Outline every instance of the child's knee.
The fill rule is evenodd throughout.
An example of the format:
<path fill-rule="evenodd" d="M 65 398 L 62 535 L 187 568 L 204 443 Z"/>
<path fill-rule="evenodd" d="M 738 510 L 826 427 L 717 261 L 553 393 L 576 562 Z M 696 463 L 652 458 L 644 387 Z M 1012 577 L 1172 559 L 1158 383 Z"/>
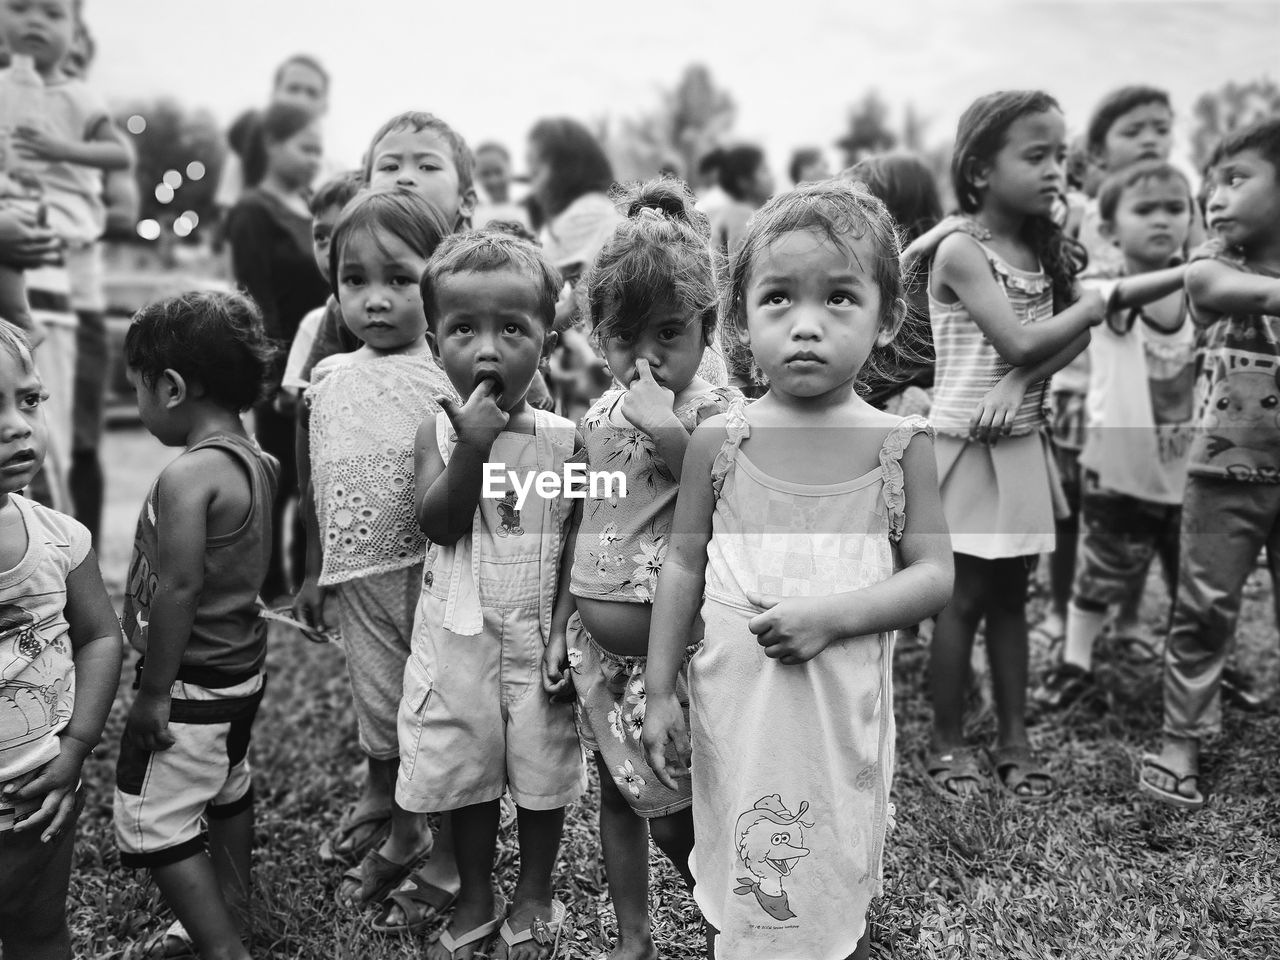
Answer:
<path fill-rule="evenodd" d="M 657 846 L 671 859 L 676 862 L 687 861 L 693 843 L 692 819 L 690 811 L 687 809 L 667 816 L 653 818 L 649 822 L 650 835 Z"/>

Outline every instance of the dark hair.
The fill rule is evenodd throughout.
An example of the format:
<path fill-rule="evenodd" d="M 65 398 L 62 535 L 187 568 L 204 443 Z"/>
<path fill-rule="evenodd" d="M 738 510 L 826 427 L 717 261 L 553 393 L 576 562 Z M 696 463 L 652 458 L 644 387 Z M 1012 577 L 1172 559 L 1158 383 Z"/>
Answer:
<path fill-rule="evenodd" d="M 523 239 L 490 227 L 450 236 L 443 242 L 429 263 L 420 281 L 421 296 L 429 330 L 434 328 L 438 318 L 435 293 L 441 282 L 449 276 L 474 272 L 484 273 L 512 270 L 526 277 L 535 288 L 539 303 L 539 313 L 548 332 L 552 329 L 556 306 L 562 284 L 559 273 L 548 262 L 538 247 Z"/>
<path fill-rule="evenodd" d="M 199 383 L 214 404 L 240 413 L 266 397 L 272 380 L 274 350 L 267 338 L 261 313 L 256 303 L 247 295 L 194 291 L 153 301 L 136 313 L 125 337 L 125 357 L 128 367 L 136 372 L 147 386 L 153 387 L 167 369 L 173 369 L 189 382 Z"/>
<path fill-rule="evenodd" d="M 707 216 L 695 207 L 696 200 L 682 181 L 668 178 L 619 187 L 613 197 L 624 217 L 584 275 L 583 286 L 596 339 L 602 341 L 641 329 L 656 308 L 670 306 L 700 323 L 704 345 L 714 342 L 718 294 L 709 245 L 710 228 Z"/>
<path fill-rule="evenodd" d="M 959 120 L 951 165 L 952 184 L 961 212 L 973 214 L 981 209 L 983 197 L 972 180 L 979 167 L 989 166 L 1005 144 L 1009 127 L 1022 116 L 1061 110 L 1056 100 L 1043 91 L 1001 91 L 978 98 L 966 109 Z M 1052 285 L 1055 298 L 1064 305 L 1073 301 L 1073 281 L 1087 263 L 1087 253 L 1080 243 L 1066 235 L 1061 228 L 1048 217 L 1034 216 L 1027 218 L 1024 228 L 1024 239 L 1036 254 Z"/>
<path fill-rule="evenodd" d="M 445 222 L 441 213 L 418 194 L 401 188 L 363 191 L 345 206 L 334 228 L 330 248 L 329 279 L 334 295 L 340 299 L 339 272 L 342 251 L 354 236 L 369 236 L 380 250 L 386 252 L 379 235 L 384 232 L 400 240 L 418 256 L 429 260 L 443 239 L 451 233 L 451 226 Z"/>
<path fill-rule="evenodd" d="M 793 184 L 799 184 L 803 168 L 818 162 L 821 158 L 821 152 L 815 148 L 801 148 L 794 151 L 788 169 L 789 176 Z"/>
<path fill-rule="evenodd" d="M 1255 149 L 1275 170 L 1280 178 L 1280 115 L 1272 115 L 1247 126 L 1227 134 L 1213 151 L 1206 165 L 1206 171 L 1210 171 L 1226 160 L 1246 150 Z"/>
<path fill-rule="evenodd" d="M 718 148 L 702 158 L 700 168 L 704 173 L 714 170 L 720 187 L 735 200 L 741 201 L 745 200 L 745 192 L 742 188 L 741 181 L 753 177 L 765 159 L 763 151 L 754 145 L 739 145 L 725 149 Z"/>
<path fill-rule="evenodd" d="M 883 201 L 897 224 L 903 243 L 908 244 L 933 227 L 942 219 L 943 211 L 934 175 L 918 156 L 903 153 L 874 156 L 861 160 L 840 173 L 840 178 L 863 184 L 869 192 Z"/>
<path fill-rule="evenodd" d="M 29 338 L 23 329 L 8 321 L 0 319 L 0 348 L 11 355 L 22 367 L 24 371 L 30 373 L 34 368 L 34 361 Z"/>
<path fill-rule="evenodd" d="M 1091 115 L 1086 132 L 1086 145 L 1089 152 L 1096 155 L 1104 151 L 1106 138 L 1112 127 L 1120 117 L 1138 107 L 1153 103 L 1161 104 L 1172 111 L 1169 94 L 1162 89 L 1143 85 L 1133 85 L 1120 88 L 1106 95 L 1099 103 Z"/>
<path fill-rule="evenodd" d="M 363 177 L 359 170 L 348 170 L 324 182 L 313 194 L 308 202 L 308 208 L 313 217 L 333 207 L 343 208 L 357 195 L 364 185 Z"/>
<path fill-rule="evenodd" d="M 283 80 L 285 73 L 290 66 L 297 65 L 310 69 L 320 76 L 324 92 L 328 92 L 331 80 L 329 73 L 315 57 L 307 54 L 296 54 L 282 62 L 275 72 L 273 79 L 273 88 L 278 88 Z"/>
<path fill-rule="evenodd" d="M 487 222 L 482 228 L 490 232 L 505 234 L 523 240 L 532 244 L 536 247 L 541 247 L 541 244 L 535 235 L 522 223 L 516 220 L 500 219 L 495 219 Z"/>
<path fill-rule="evenodd" d="M 267 143 L 279 143 L 287 140 L 314 122 L 316 114 L 296 104 L 272 104 L 265 112 L 247 111 L 239 116 L 230 127 L 227 139 L 232 148 L 241 159 L 245 187 L 252 187 L 260 183 L 267 171 Z"/>
<path fill-rule="evenodd" d="M 900 243 L 894 221 L 884 203 L 861 186 L 837 179 L 803 185 L 769 200 L 750 220 L 742 243 L 732 255 L 720 310 L 734 340 L 747 324 L 747 293 L 755 260 L 770 244 L 795 231 L 814 231 L 827 241 L 843 248 L 851 241 L 869 237 L 872 249 L 871 271 L 880 294 L 880 325 L 897 323 L 901 317 L 899 302 L 903 299 L 904 289 L 899 265 Z M 874 348 L 858 384 L 859 393 L 873 392 L 877 383 L 893 376 L 893 372 L 902 365 L 902 347 L 897 336 L 885 347 Z M 763 381 L 757 364 L 752 378 Z"/>
<path fill-rule="evenodd" d="M 478 146 L 474 151 L 477 157 L 480 153 L 489 152 L 495 152 L 500 154 L 509 164 L 511 160 L 511 155 L 508 149 L 503 145 L 495 141 L 485 141 Z"/>
<path fill-rule="evenodd" d="M 1100 187 L 1098 195 L 1098 208 L 1101 219 L 1106 222 L 1113 222 L 1121 199 L 1126 190 L 1141 183 L 1153 181 L 1163 182 L 1176 181 L 1180 182 L 1186 190 L 1189 202 L 1191 198 L 1191 186 L 1185 175 L 1175 167 L 1165 161 L 1144 161 L 1129 166 L 1107 177 Z M 1189 203 L 1189 216 L 1192 209 Z"/>
<path fill-rule="evenodd" d="M 366 184 L 371 178 L 376 147 L 388 134 L 406 130 L 416 133 L 426 130 L 439 134 L 449 145 L 458 177 L 460 195 L 472 189 L 474 180 L 475 157 L 465 139 L 446 122 L 431 113 L 419 111 L 407 111 L 393 117 L 381 126 L 372 138 L 364 161 L 363 174 Z"/>
<path fill-rule="evenodd" d="M 554 218 L 581 196 L 595 192 L 607 192 L 613 184 L 613 172 L 609 161 L 597 140 L 585 126 L 570 117 L 544 118 L 535 124 L 528 135 L 529 143 L 549 169 L 550 175 L 548 188 L 549 200 L 543 213 L 547 218 Z"/>

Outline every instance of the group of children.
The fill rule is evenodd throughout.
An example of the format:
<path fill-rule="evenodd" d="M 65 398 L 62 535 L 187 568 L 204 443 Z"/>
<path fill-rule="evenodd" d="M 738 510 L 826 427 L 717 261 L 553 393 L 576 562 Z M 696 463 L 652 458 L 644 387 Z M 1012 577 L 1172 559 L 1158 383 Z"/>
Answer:
<path fill-rule="evenodd" d="M 936 615 L 930 685 L 936 719 L 925 774 L 941 796 L 960 801 L 986 785 L 985 764 L 963 739 L 964 677 L 976 628 L 985 620 L 999 724 L 994 781 L 1016 800 L 1047 801 L 1056 785 L 1026 738 L 1028 560 L 1054 547 L 1055 520 L 1067 511 L 1043 414 L 1049 378 L 1090 347 L 1081 562 L 1068 618 L 1067 665 L 1163 544 L 1182 502 L 1178 594 L 1166 674 L 1166 749 L 1145 761 L 1142 788 L 1183 806 L 1197 802 L 1196 745 L 1216 724 L 1216 692 L 1244 577 L 1277 528 L 1280 379 L 1280 120 L 1229 135 L 1213 159 L 1207 212 L 1216 243 L 1186 266 L 1178 265 L 1195 208 L 1184 178 L 1156 156 L 1108 173 L 1094 215 L 1098 236 L 1118 244 L 1125 272 L 1102 285 L 1078 281 L 1087 258 L 1064 227 L 1065 119 L 1052 97 L 1036 91 L 984 96 L 959 121 L 952 174 L 961 215 L 920 236 L 910 256 L 934 253 L 926 291 L 937 361 L 930 419 L 878 410 L 860 394 L 910 365 L 919 277 L 903 277 L 893 199 L 836 178 L 774 196 L 749 219 L 722 269 L 707 221 L 682 183 L 663 179 L 619 191 L 620 222 L 582 279 L 592 335 L 615 382 L 577 424 L 530 404 L 530 388 L 551 349 L 561 278 L 518 227 L 467 228 L 476 201 L 474 157 L 457 132 L 432 114 L 402 113 L 375 134 L 362 172 L 316 192 L 317 261 L 334 298 L 319 318 L 303 395 L 308 572 L 294 609 L 311 636 L 341 634 L 367 773 L 362 795 L 344 814 L 324 853 L 346 863 L 337 902 L 376 909 L 375 929 L 406 934 L 448 919 L 426 953 L 433 960 L 468 958 L 491 945 L 515 960 L 555 955 L 572 921 L 553 887 L 566 807 L 586 790 L 585 748 L 600 775 L 600 841 L 619 927 L 614 960 L 657 956 L 648 918 L 648 837 L 686 880 L 707 924 L 709 957 L 866 957 L 868 904 L 879 891 L 895 755 L 892 667 L 895 633 Z M 247 958 L 252 789 L 247 748 L 264 687 L 265 627 L 257 598 L 270 558 L 277 463 L 253 444 L 239 420 L 269 380 L 269 352 L 258 310 L 242 295 L 189 294 L 147 306 L 130 327 L 125 354 L 144 425 L 165 444 L 185 448 L 151 489 L 140 517 L 122 625 L 140 660 L 116 775 L 115 826 L 123 864 L 148 868 L 178 920 L 157 943 L 167 955 Z M 0 589 L 6 713 L 0 714 L 0 930 L 6 957 L 70 956 L 64 914 L 80 764 L 101 735 L 121 666 L 119 634 L 83 529 L 20 495 L 44 457 L 43 389 L 22 335 L 0 326 Z M 742 343 L 768 389 L 755 402 L 699 373 L 719 335 Z M 519 832 L 519 877 L 508 898 L 493 888 L 497 837 L 509 803 Z M 1200 410 L 1190 413 L 1189 336 L 1177 293 L 1185 283 L 1199 339 Z M 322 327 L 338 319 L 359 344 L 347 353 Z"/>

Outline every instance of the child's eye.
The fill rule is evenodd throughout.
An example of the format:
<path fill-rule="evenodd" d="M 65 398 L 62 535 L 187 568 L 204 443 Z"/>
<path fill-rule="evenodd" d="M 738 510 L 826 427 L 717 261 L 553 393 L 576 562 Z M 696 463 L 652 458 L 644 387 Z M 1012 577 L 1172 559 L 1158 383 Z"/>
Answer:
<path fill-rule="evenodd" d="M 456 335 L 469 335 L 472 331 L 470 325 L 465 323 L 459 323 L 454 326 L 451 332 Z"/>
<path fill-rule="evenodd" d="M 441 169 L 438 165 L 430 163 L 421 163 L 419 169 L 428 172 L 432 172 Z"/>
<path fill-rule="evenodd" d="M 830 300 L 839 305 L 853 305 L 855 302 L 851 294 L 839 290 L 831 295 Z"/>
<path fill-rule="evenodd" d="M 348 275 L 341 278 L 341 283 L 346 286 L 361 286 L 364 282 L 363 277 L 356 275 Z"/>
<path fill-rule="evenodd" d="M 393 277 L 391 281 L 393 286 L 416 286 L 417 281 L 413 278 L 407 275 L 398 275 Z"/>
<path fill-rule="evenodd" d="M 33 392 L 24 396 L 21 404 L 29 409 L 34 409 L 38 407 L 49 398 L 49 394 L 42 392 Z"/>
<path fill-rule="evenodd" d="M 666 342 L 669 342 L 678 338 L 680 334 L 679 330 L 675 328 L 665 328 L 658 333 L 659 339 Z"/>
<path fill-rule="evenodd" d="M 761 302 L 762 305 L 779 305 L 786 302 L 786 295 L 780 292 L 770 292 L 763 295 Z"/>
<path fill-rule="evenodd" d="M 510 322 L 504 325 L 504 333 L 511 335 L 520 335 L 523 331 L 520 325 L 514 322 Z"/>
<path fill-rule="evenodd" d="M 622 332 L 609 339 L 620 344 L 627 345 L 633 342 L 634 338 L 632 334 L 626 332 Z"/>

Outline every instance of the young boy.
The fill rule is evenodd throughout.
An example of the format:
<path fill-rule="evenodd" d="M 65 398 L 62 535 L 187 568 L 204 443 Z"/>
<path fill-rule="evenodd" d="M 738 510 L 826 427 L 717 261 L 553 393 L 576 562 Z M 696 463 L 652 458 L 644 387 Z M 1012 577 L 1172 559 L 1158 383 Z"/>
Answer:
<path fill-rule="evenodd" d="M 247 910 L 253 814 L 248 749 L 251 726 L 263 694 L 266 630 L 257 599 L 268 569 L 272 545 L 271 510 L 280 466 L 248 437 L 240 415 L 259 399 L 271 377 L 270 353 L 259 310 L 240 294 L 188 293 L 152 303 L 138 313 L 126 336 L 126 362 L 144 426 L 163 444 L 187 449 L 162 472 L 150 491 L 138 523 L 123 618 L 126 635 L 138 654 L 136 698 L 128 715 L 117 768 L 114 814 L 117 841 L 125 867 L 147 867 L 179 922 L 160 936 L 189 937 L 202 957 L 247 958 Z"/>
<path fill-rule="evenodd" d="M 540 665 L 559 591 L 563 547 L 573 501 L 542 489 L 547 473 L 559 476 L 581 442 L 571 421 L 531 407 L 526 397 L 539 363 L 555 345 L 553 325 L 560 282 L 556 272 L 532 245 L 507 235 L 483 231 L 447 239 L 432 259 L 421 283 L 430 346 L 465 405 L 442 400 L 443 413 L 423 423 L 416 442 L 418 519 L 430 543 L 400 710 L 400 754 L 396 801 L 407 810 L 452 812 L 461 888 L 453 918 L 428 957 L 449 960 L 465 947 L 477 950 L 500 928 L 511 960 L 542 958 L 562 929 L 565 907 L 553 897 L 552 874 L 561 841 L 565 807 L 585 789 L 585 773 L 571 703 L 553 703 L 541 690 Z M 521 856 L 520 875 L 509 911 L 491 888 L 501 795 L 508 786 L 517 806 Z M 516 483 L 527 484 L 537 476 L 539 487 L 518 498 Z M 490 466 L 504 465 L 496 484 Z"/>
<path fill-rule="evenodd" d="M 72 958 L 66 910 L 76 822 L 84 800 L 78 789 L 83 761 L 99 740 L 118 686 L 122 656 L 120 630 L 105 590 L 87 530 L 73 519 L 18 496 L 40 469 L 48 439 L 43 409 L 44 391 L 25 336 L 14 326 L 0 320 L 0 953 L 9 960 Z"/>
<path fill-rule="evenodd" d="M 497 142 L 485 142 L 476 149 L 476 177 L 484 190 L 486 201 L 478 204 L 473 219 L 474 226 L 478 228 L 503 220 L 515 222 L 527 230 L 531 228 L 529 213 L 525 205 L 512 201 L 510 196 L 511 176 L 511 157 L 507 149 Z"/>
<path fill-rule="evenodd" d="M 1280 301 L 1280 118 L 1271 118 L 1227 135 L 1208 164 L 1212 186 L 1207 208 L 1209 229 L 1217 237 L 1197 252 L 1185 275 L 1192 316 L 1201 329 L 1197 360 L 1197 415 L 1182 516 L 1178 589 L 1167 647 L 1164 683 L 1164 733 L 1161 753 L 1144 756 L 1139 787 L 1145 792 L 1175 806 L 1196 810 L 1205 803 L 1199 782 L 1201 743 L 1219 730 L 1221 673 L 1234 635 L 1243 586 L 1263 545 L 1273 557 L 1280 551 Z M 1273 590 L 1280 591 L 1280 580 L 1273 565 Z"/>
<path fill-rule="evenodd" d="M 1097 689 L 1092 667 L 1092 648 L 1103 627 L 1109 607 L 1140 591 L 1153 555 L 1160 555 L 1171 597 L 1176 577 L 1178 532 L 1191 430 L 1195 327 L 1186 315 L 1182 290 L 1184 267 L 1170 265 L 1181 256 L 1193 211 L 1189 183 L 1179 171 L 1162 161 L 1142 161 L 1106 179 L 1098 196 L 1102 235 L 1114 241 L 1124 258 L 1124 279 L 1094 281 L 1109 303 L 1106 323 L 1095 331 L 1090 343 L 1086 438 L 1080 460 L 1083 469 L 1082 534 L 1062 660 L 1047 676 L 1035 699 L 1054 710 L 1064 708 Z"/>

